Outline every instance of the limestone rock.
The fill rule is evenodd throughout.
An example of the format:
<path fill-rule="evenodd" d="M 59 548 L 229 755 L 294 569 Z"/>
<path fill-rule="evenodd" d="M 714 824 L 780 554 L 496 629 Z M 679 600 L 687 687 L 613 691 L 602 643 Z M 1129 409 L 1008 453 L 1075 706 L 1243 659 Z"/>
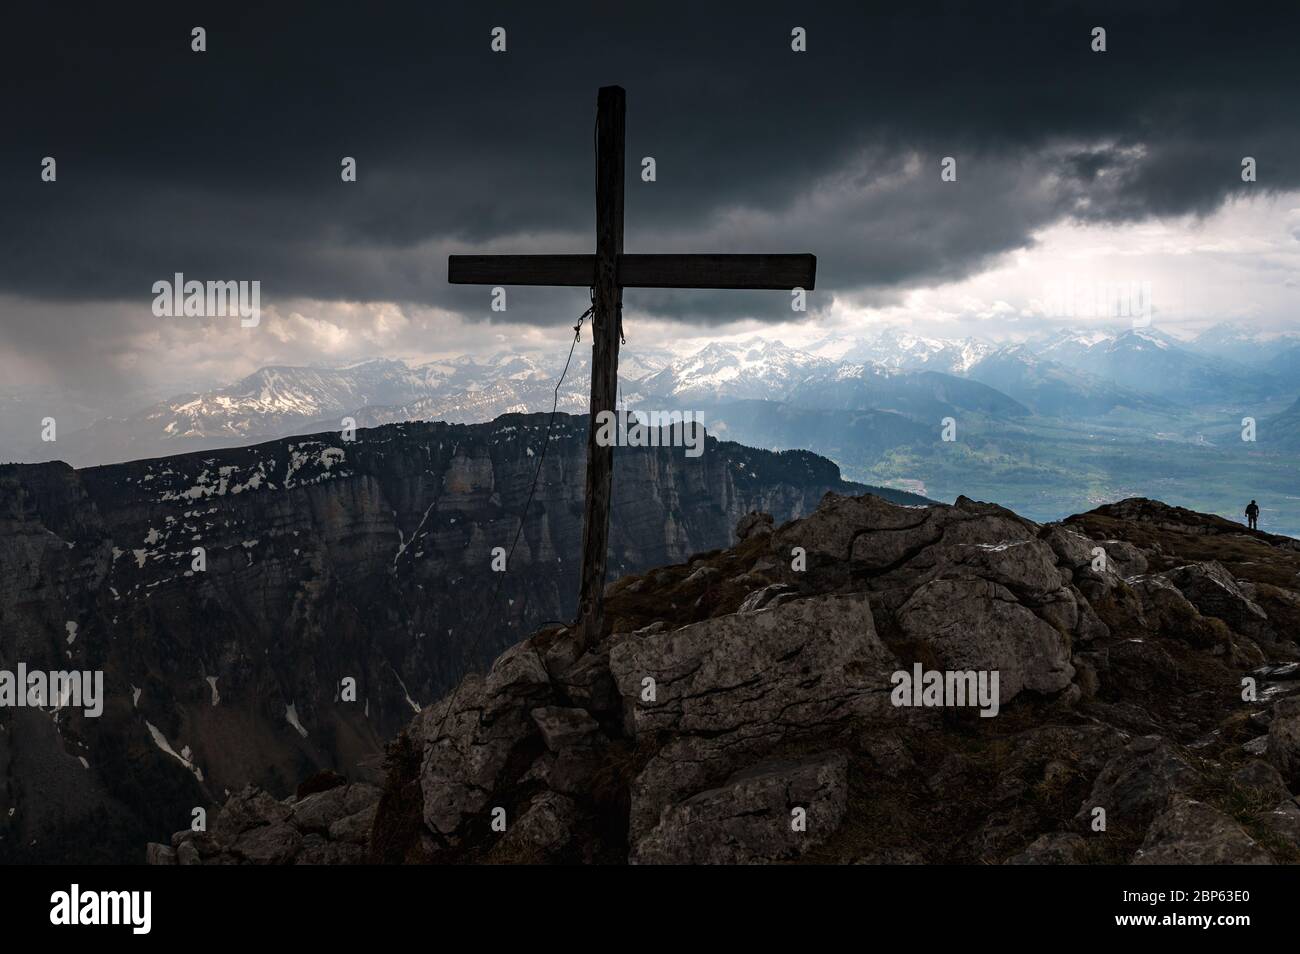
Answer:
<path fill-rule="evenodd" d="M 539 729 L 547 748 L 554 752 L 588 741 L 599 727 L 595 720 L 583 709 L 555 706 L 537 707 L 531 711 L 531 716 Z"/>
<path fill-rule="evenodd" d="M 271 865 L 285 864 L 292 860 L 302 842 L 302 835 L 290 825 L 283 823 L 276 823 L 255 828 L 243 833 L 231 848 L 232 852 L 252 864 Z"/>
<path fill-rule="evenodd" d="M 171 865 L 177 863 L 177 856 L 175 851 L 172 847 L 158 843 L 149 843 L 146 847 L 146 864 L 153 865 Z"/>
<path fill-rule="evenodd" d="M 1209 648 L 1218 645 L 1227 646 L 1232 635 L 1221 621 L 1205 619 L 1193 604 L 1171 580 L 1161 575 L 1136 576 L 1126 581 L 1141 601 L 1141 626 L 1152 633 L 1178 639 L 1200 648 Z"/>
<path fill-rule="evenodd" d="M 282 824 L 289 817 L 290 808 L 256 786 L 249 785 L 229 798 L 220 811 L 210 830 L 211 839 L 222 848 L 230 848 L 247 832 L 255 828 Z"/>
<path fill-rule="evenodd" d="M 1267 753 L 1269 760 L 1278 770 L 1292 792 L 1300 791 L 1300 696 L 1292 696 L 1280 700 L 1275 706 L 1267 737 Z"/>
<path fill-rule="evenodd" d="M 367 783 L 353 783 L 348 786 L 345 798 L 345 809 L 350 815 L 377 804 L 382 794 L 381 788 Z"/>
<path fill-rule="evenodd" d="M 737 613 L 744 613 L 753 612 L 771 605 L 779 605 L 797 597 L 797 589 L 787 584 L 770 584 L 754 591 L 747 596 L 737 609 Z"/>
<path fill-rule="evenodd" d="M 1079 834 L 1058 832 L 1040 836 L 1023 851 L 1009 858 L 1005 863 L 1015 865 L 1055 865 L 1080 863 L 1087 842 Z"/>
<path fill-rule="evenodd" d="M 1273 809 L 1256 815 L 1255 820 L 1269 830 L 1296 854 L 1300 856 L 1300 807 L 1293 798 L 1284 798 Z"/>
<path fill-rule="evenodd" d="M 538 781 L 555 793 L 577 796 L 589 794 L 594 778 L 604 764 L 604 736 L 595 735 L 589 738 L 590 744 L 581 744 L 555 752 L 547 751 L 537 759 L 521 778 L 521 782 Z"/>
<path fill-rule="evenodd" d="M 509 829 L 503 838 L 501 847 L 503 851 L 533 853 L 544 856 L 558 854 L 571 840 L 577 817 L 576 805 L 572 798 L 553 792 L 544 792 L 532 800 L 521 816 Z"/>
<path fill-rule="evenodd" d="M 842 823 L 847 807 L 847 757 L 841 751 L 795 761 L 777 760 L 760 762 L 731 776 L 721 786 L 701 792 L 683 802 L 665 809 L 657 825 L 635 844 L 631 859 L 635 863 L 703 863 L 744 864 L 775 861 L 796 857 L 825 841 Z M 802 816 L 796 821 L 795 809 L 802 809 Z"/>
<path fill-rule="evenodd" d="M 1090 570 L 1094 557 L 1092 550 L 1099 545 L 1085 535 L 1060 525 L 1051 525 L 1046 527 L 1041 539 L 1050 546 L 1058 560 L 1073 571 Z"/>
<path fill-rule="evenodd" d="M 684 581 L 684 585 L 694 585 L 705 584 L 717 580 L 721 575 L 721 571 L 715 567 L 707 566 L 700 566 L 687 576 Z"/>
<path fill-rule="evenodd" d="M 908 507 L 892 504 L 874 495 L 848 497 L 828 492 L 814 513 L 780 527 L 773 535 L 773 551 L 787 554 L 792 546 L 802 546 L 809 554 L 835 561 L 851 561 L 869 568 L 881 569 L 902 564 L 938 543 L 950 546 L 963 543 L 992 545 L 1035 539 L 1037 526 L 998 506 L 977 503 L 962 496 L 953 507 Z"/>
<path fill-rule="evenodd" d="M 200 852 L 193 841 L 183 841 L 176 849 L 176 856 L 178 864 L 183 865 L 198 865 L 202 864 Z"/>
<path fill-rule="evenodd" d="M 1212 807 L 1183 795 L 1174 795 L 1168 808 L 1152 822 L 1142 846 L 1135 855 L 1133 863 L 1143 865 L 1172 864 L 1273 864 L 1271 856 L 1252 839 L 1237 823 Z"/>
<path fill-rule="evenodd" d="M 689 795 L 715 785 L 786 740 L 822 736 L 856 718 L 899 712 L 889 705 L 889 674 L 898 666 L 877 635 L 866 596 L 856 595 L 794 602 L 772 609 L 708 620 L 670 632 L 624 642 L 610 651 L 610 667 L 624 701 L 626 729 L 635 738 L 670 737 L 632 783 L 631 827 L 634 839 L 653 827 L 663 809 Z M 653 679 L 655 702 L 641 702 L 645 679 Z"/>
<path fill-rule="evenodd" d="M 422 711 L 416 720 L 416 734 L 425 747 L 420 774 L 424 803 L 424 819 L 433 831 L 453 838 L 462 824 L 485 808 L 516 748 L 534 736 L 541 746 L 540 732 L 530 714 L 534 708 L 555 701 L 549 677 L 536 651 L 522 642 L 501 655 L 486 676 L 470 675 L 443 701 Z"/>
<path fill-rule="evenodd" d="M 1171 581 L 1203 615 L 1221 619 L 1235 632 L 1255 640 L 1272 641 L 1276 636 L 1263 609 L 1247 597 L 1230 573 L 1216 560 L 1182 566 L 1168 571 L 1162 575 Z"/>
<path fill-rule="evenodd" d="M 1242 745 L 1243 751 L 1252 756 L 1264 756 L 1268 754 L 1269 748 L 1269 738 L 1266 734 L 1250 740 Z"/>
<path fill-rule="evenodd" d="M 303 833 L 315 831 L 328 831 L 331 824 L 348 813 L 346 802 L 347 789 L 344 785 L 306 796 L 295 803 L 292 807 L 289 821 Z"/>
<path fill-rule="evenodd" d="M 896 614 L 901 629 L 911 638 L 928 645 L 937 655 L 941 669 L 998 671 L 1001 702 L 1004 706 L 1024 690 L 1050 694 L 1069 686 L 1074 674 L 1067 637 L 1023 606 L 1003 584 L 985 579 L 950 580 L 937 579 L 919 588 Z"/>
<path fill-rule="evenodd" d="M 1253 759 L 1235 770 L 1232 775 L 1232 781 L 1240 788 L 1250 793 L 1253 797 L 1267 799 L 1275 801 L 1288 800 L 1291 796 L 1286 784 L 1279 772 L 1267 762 L 1261 759 Z"/>
<path fill-rule="evenodd" d="M 365 859 L 364 847 L 355 844 L 330 842 L 327 837 L 315 834 L 305 836 L 302 846 L 292 861 L 296 865 L 346 865 L 363 863 Z"/>
<path fill-rule="evenodd" d="M 344 817 L 331 824 L 329 828 L 329 837 L 331 841 L 352 843 L 358 845 L 364 845 L 368 842 L 377 807 L 377 803 Z"/>
<path fill-rule="evenodd" d="M 773 530 L 773 515 L 765 512 L 751 511 L 740 519 L 737 524 L 735 530 L 736 539 L 742 542 L 751 538 L 771 534 Z"/>
<path fill-rule="evenodd" d="M 349 864 L 375 857 L 419 862 L 781 862 L 801 857 L 891 863 L 1073 864 L 1095 860 L 1086 828 L 1096 807 L 1106 809 L 1112 844 L 1144 841 L 1140 861 L 1290 860 L 1300 702 L 1274 702 L 1291 684 L 1282 641 L 1268 643 L 1271 666 L 1253 669 L 1254 640 L 1211 611 L 1254 615 L 1239 598 L 1260 607 L 1278 632 L 1294 631 L 1290 605 L 1261 580 L 1242 586 L 1202 561 L 1204 536 L 1188 545 L 1145 522 L 1129 544 L 1115 518 L 1087 515 L 1043 526 L 999 508 L 962 498 L 953 506 L 908 507 L 832 494 L 812 514 L 771 531 L 766 543 L 707 553 L 610 587 L 608 636 L 588 647 L 564 626 L 548 626 L 418 714 L 394 752 L 382 803 L 374 786 L 317 780 L 283 803 L 250 786 L 230 798 L 208 834 L 176 833 L 171 848 L 184 863 Z M 974 712 L 892 706 L 893 672 L 913 668 L 999 671 L 1001 719 L 982 719 Z M 1265 542 L 1236 542 L 1232 572 L 1280 580 L 1285 561 Z M 1261 680 L 1260 704 L 1236 706 L 1231 691 L 1245 672 Z M 509 813 L 505 833 L 488 828 L 488 811 L 499 804 Z M 1268 733 L 1248 745 L 1264 758 L 1243 759 L 1240 745 L 1246 729 Z M 805 573 L 786 570 L 793 546 L 808 550 Z M 1257 814 L 1246 831 L 1234 819 L 1244 801 Z M 1107 566 L 1094 570 L 1092 550 L 1105 538 Z M 1060 815 L 1078 805 L 1077 828 L 1065 831 Z M 791 829 L 793 809 L 806 809 L 807 831 Z"/>
<path fill-rule="evenodd" d="M 588 652 L 581 656 L 556 679 L 557 686 L 569 700 L 593 713 L 606 713 L 618 711 L 621 705 L 619 694 L 609 670 L 607 653 Z M 655 630 L 664 630 L 661 622 Z"/>
<path fill-rule="evenodd" d="M 1106 810 L 1108 824 L 1135 827 L 1143 824 L 1163 808 L 1171 795 L 1189 790 L 1198 782 L 1199 776 L 1165 739 L 1155 736 L 1143 736 L 1134 740 L 1107 762 L 1095 780 L 1091 793 L 1079 810 L 1076 819 L 1082 823 L 1090 822 L 1093 808 L 1100 807 Z"/>
<path fill-rule="evenodd" d="M 1101 546 L 1105 549 L 1108 561 L 1116 570 L 1120 576 L 1126 578 L 1147 573 L 1149 565 L 1146 555 L 1140 548 L 1126 541 L 1110 539 L 1102 541 Z"/>

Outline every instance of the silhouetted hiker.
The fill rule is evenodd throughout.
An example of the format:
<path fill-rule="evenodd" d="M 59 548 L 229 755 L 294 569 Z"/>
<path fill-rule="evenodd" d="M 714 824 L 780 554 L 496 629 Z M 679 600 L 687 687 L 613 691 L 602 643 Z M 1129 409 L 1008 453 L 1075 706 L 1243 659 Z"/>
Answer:
<path fill-rule="evenodd" d="M 1257 529 L 1257 523 L 1259 512 L 1259 508 L 1255 500 L 1252 500 L 1244 511 L 1248 521 L 1248 527 L 1251 529 Z"/>

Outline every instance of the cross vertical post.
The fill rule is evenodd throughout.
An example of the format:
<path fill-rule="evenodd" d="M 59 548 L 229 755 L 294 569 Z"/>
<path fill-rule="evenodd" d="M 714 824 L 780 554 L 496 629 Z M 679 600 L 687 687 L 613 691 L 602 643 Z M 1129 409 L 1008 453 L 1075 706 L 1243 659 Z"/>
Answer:
<path fill-rule="evenodd" d="M 602 87 L 598 93 L 596 141 L 596 242 L 590 406 L 591 422 L 588 435 L 581 578 L 578 607 L 578 632 L 584 644 L 593 645 L 601 639 L 613 468 L 613 446 L 598 445 L 596 420 L 601 411 L 614 411 L 621 326 L 621 288 L 619 284 L 619 265 L 623 250 L 624 214 L 625 131 L 626 96 L 622 86 Z"/>
<path fill-rule="evenodd" d="M 623 288 L 814 289 L 816 258 L 810 254 L 627 254 L 623 253 L 626 94 L 622 87 L 612 86 L 599 89 L 596 137 L 596 254 L 450 255 L 448 261 L 448 282 L 454 284 L 590 287 L 593 302 L 590 410 L 580 584 L 576 632 L 583 645 L 594 646 L 603 634 L 603 608 L 609 535 L 614 448 L 597 443 L 597 416 L 615 409 Z"/>

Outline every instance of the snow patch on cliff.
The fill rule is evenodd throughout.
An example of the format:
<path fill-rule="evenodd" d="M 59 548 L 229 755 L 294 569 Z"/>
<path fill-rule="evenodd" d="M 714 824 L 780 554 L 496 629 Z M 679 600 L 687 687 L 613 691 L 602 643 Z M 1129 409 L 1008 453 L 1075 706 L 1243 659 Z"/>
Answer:
<path fill-rule="evenodd" d="M 188 746 L 184 747 L 181 753 L 177 753 L 160 730 L 146 720 L 146 726 L 156 745 L 159 749 L 179 762 L 195 775 L 198 781 L 203 781 L 203 774 L 201 769 L 193 764 L 190 758 L 191 751 Z"/>
<path fill-rule="evenodd" d="M 286 707 L 285 716 L 290 725 L 298 731 L 300 735 L 305 739 L 308 735 L 308 731 L 302 726 L 296 711 L 296 705 L 291 704 Z"/>

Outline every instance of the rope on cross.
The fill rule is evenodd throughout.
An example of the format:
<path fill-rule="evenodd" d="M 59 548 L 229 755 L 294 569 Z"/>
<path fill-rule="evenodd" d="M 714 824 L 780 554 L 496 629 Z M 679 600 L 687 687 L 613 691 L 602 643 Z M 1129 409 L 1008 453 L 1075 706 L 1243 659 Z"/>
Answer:
<path fill-rule="evenodd" d="M 581 574 L 577 627 L 581 642 L 590 647 L 603 637 L 603 611 L 614 449 L 596 440 L 597 416 L 615 409 L 623 288 L 814 289 L 816 260 L 812 254 L 625 254 L 623 250 L 626 93 L 620 86 L 601 87 L 597 101 L 596 202 L 596 251 L 594 255 L 449 255 L 448 281 L 454 284 L 583 286 L 593 289 L 593 348 Z"/>

